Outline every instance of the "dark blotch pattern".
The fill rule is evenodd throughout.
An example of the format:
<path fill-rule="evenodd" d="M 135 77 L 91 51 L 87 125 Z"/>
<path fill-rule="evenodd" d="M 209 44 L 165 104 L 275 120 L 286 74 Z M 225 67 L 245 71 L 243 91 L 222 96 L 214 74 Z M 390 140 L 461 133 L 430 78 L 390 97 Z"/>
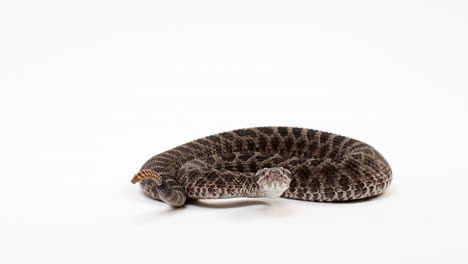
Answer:
<path fill-rule="evenodd" d="M 152 170 L 162 181 L 160 186 L 150 179 L 141 180 L 141 185 L 146 194 L 155 199 L 161 200 L 173 206 L 182 206 L 188 198 L 207 198 L 254 197 L 260 192 L 255 175 L 257 170 L 267 167 L 284 167 L 292 172 L 289 189 L 283 193 L 283 197 L 302 200 L 327 202 L 352 200 L 366 198 L 380 194 L 388 187 L 392 179 L 391 168 L 380 153 L 364 142 L 331 133 L 308 129 L 293 127 L 261 127 L 236 130 L 213 135 L 187 143 L 168 151 L 158 154 L 147 161 L 140 170 Z"/>

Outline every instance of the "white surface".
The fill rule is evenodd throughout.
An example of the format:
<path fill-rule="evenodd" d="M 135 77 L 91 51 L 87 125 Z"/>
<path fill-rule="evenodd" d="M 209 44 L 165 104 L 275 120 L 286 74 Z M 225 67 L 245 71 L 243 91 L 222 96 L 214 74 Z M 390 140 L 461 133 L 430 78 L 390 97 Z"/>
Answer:
<path fill-rule="evenodd" d="M 0 176 L 0 263 L 363 263 L 467 263 L 467 165 L 468 9 L 466 1 L 250 1 L 64 1 L 1 1 L 0 6 Z M 321 204 L 281 199 L 206 201 L 177 210 L 145 197 L 129 180 L 152 155 L 199 137 L 231 129 L 264 125 L 283 125 L 315 128 L 354 137 L 370 143 L 385 155 L 394 170 L 394 182 L 383 196 L 370 201 L 345 204 Z"/>

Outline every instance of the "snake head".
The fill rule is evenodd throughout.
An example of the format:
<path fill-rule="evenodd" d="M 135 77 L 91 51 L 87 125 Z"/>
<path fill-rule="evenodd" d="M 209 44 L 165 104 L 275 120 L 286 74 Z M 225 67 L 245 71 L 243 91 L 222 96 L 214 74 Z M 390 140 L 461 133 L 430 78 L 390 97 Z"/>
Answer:
<path fill-rule="evenodd" d="M 258 177 L 257 183 L 261 192 L 265 197 L 272 198 L 276 198 L 281 196 L 289 187 L 291 180 L 291 173 L 289 170 L 282 167 L 277 167 L 273 168 L 264 168 L 257 171 L 255 175 Z"/>

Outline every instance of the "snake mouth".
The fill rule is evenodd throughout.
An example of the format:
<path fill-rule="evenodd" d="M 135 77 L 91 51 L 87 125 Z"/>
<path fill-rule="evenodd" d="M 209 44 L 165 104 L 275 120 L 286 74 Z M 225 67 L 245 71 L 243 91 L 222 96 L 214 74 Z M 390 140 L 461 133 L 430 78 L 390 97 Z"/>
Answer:
<path fill-rule="evenodd" d="M 262 189 L 263 193 L 264 196 L 268 198 L 277 198 L 281 196 L 289 187 L 289 184 L 283 184 L 281 185 L 275 185 L 274 187 L 268 188 L 264 188 Z"/>

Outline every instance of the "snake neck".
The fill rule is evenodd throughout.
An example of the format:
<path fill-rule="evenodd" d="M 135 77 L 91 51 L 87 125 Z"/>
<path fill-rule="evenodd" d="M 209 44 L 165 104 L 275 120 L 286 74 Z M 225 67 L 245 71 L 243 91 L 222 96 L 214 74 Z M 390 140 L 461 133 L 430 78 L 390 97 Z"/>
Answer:
<path fill-rule="evenodd" d="M 263 189 L 257 184 L 256 183 L 255 188 L 247 188 L 244 194 L 244 197 L 253 198 L 279 198 L 286 190 L 288 188 L 276 186 L 269 188 Z"/>
<path fill-rule="evenodd" d="M 250 190 L 250 191 L 246 193 L 245 197 L 252 198 L 277 198 L 281 196 L 284 192 L 284 190 Z"/>

